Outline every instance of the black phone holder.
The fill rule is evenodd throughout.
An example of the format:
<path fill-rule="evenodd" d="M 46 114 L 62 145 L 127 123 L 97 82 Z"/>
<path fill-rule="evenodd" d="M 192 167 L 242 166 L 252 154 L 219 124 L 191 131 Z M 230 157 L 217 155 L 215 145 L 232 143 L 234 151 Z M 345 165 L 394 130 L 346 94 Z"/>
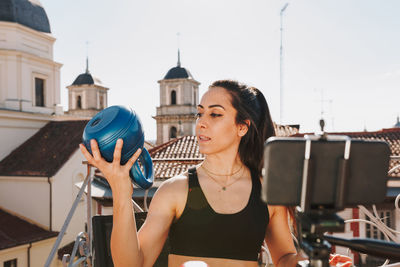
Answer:
<path fill-rule="evenodd" d="M 347 136 L 330 136 L 324 134 L 320 135 L 304 135 L 304 140 L 284 140 L 273 148 L 266 149 L 266 170 L 263 171 L 265 179 L 264 198 L 269 204 L 276 205 L 296 206 L 295 215 L 297 227 L 299 246 L 309 257 L 308 261 L 299 262 L 297 266 L 329 267 L 329 259 L 331 248 L 330 243 L 351 248 L 356 251 L 400 261 L 400 245 L 392 242 L 384 242 L 370 239 L 362 241 L 354 239 L 350 240 L 340 238 L 325 236 L 325 232 L 344 232 L 345 224 L 343 219 L 335 213 L 347 207 L 384 199 L 384 192 L 377 189 L 371 196 L 364 196 L 358 191 L 355 198 L 350 199 L 355 192 L 350 190 L 349 184 L 355 184 L 366 183 L 360 177 L 373 180 L 372 182 L 380 181 L 381 176 L 377 177 L 370 173 L 364 177 L 364 173 L 360 176 L 359 167 L 371 162 L 363 162 L 364 153 L 369 149 L 373 150 L 375 159 L 380 158 L 379 163 L 375 163 L 374 169 L 386 170 L 390 152 L 387 145 L 382 150 L 382 143 L 377 145 L 381 148 L 377 149 L 370 145 L 354 140 L 354 148 L 352 149 L 352 139 Z M 327 149 L 338 148 L 337 144 L 344 145 L 343 156 L 336 156 L 329 159 L 335 161 L 331 167 L 326 168 L 318 155 L 321 151 L 327 154 L 331 152 L 317 147 L 311 154 L 312 144 L 320 144 L 324 142 L 334 144 Z M 282 173 L 283 168 L 281 155 L 289 152 L 290 157 L 301 160 L 299 143 L 304 144 L 305 140 L 302 172 L 300 172 L 301 164 L 295 164 L 296 160 L 292 161 L 285 169 L 297 166 L 297 171 L 287 171 L 290 175 Z M 299 199 L 293 202 L 293 195 L 282 196 L 282 189 L 288 186 L 287 181 L 292 181 L 295 186 L 301 189 Z M 331 186 L 325 186 L 323 190 L 327 195 L 327 187 L 332 192 L 328 202 L 326 197 L 321 198 L 321 194 L 316 194 L 320 188 L 316 188 L 316 184 L 320 186 L 322 180 L 326 183 L 330 183 Z M 278 159 L 274 158 L 274 151 L 280 153 Z M 355 153 L 352 162 L 350 158 L 350 151 Z M 279 147 L 279 144 L 286 144 L 285 147 Z M 298 177 L 301 177 L 301 182 L 297 181 Z"/>

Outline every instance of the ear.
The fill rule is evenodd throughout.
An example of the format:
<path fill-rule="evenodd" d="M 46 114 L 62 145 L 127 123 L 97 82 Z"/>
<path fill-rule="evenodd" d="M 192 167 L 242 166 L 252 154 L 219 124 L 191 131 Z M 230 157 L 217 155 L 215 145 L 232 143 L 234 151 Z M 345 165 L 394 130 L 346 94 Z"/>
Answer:
<path fill-rule="evenodd" d="M 250 128 L 250 122 L 249 120 L 245 120 L 245 123 L 241 124 L 239 124 L 238 131 L 238 135 L 241 137 L 243 137 L 248 131 L 249 126 Z"/>

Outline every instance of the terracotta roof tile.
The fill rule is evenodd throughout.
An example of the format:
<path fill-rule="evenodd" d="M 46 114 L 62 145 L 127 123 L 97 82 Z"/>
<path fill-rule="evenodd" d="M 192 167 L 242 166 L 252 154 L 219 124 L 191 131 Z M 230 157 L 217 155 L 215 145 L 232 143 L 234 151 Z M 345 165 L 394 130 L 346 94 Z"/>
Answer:
<path fill-rule="evenodd" d="M 0 162 L 0 175 L 7 176 L 38 176 L 51 177 L 60 169 L 69 158 L 78 148 L 79 143 L 81 143 L 83 130 L 88 120 L 75 120 L 73 121 L 57 121 L 49 122 L 34 135 L 12 152 Z"/>
<path fill-rule="evenodd" d="M 24 220 L 5 211 L 0 208 L 0 250 L 17 246 L 46 239 L 57 236 L 59 232 L 48 231 Z"/>
<path fill-rule="evenodd" d="M 274 122 L 274 125 L 276 136 L 280 136 L 282 137 L 286 136 L 290 136 L 298 133 L 299 131 L 300 125 L 283 125 L 275 124 Z"/>
<path fill-rule="evenodd" d="M 180 159 L 184 160 L 193 159 L 201 160 L 205 157 L 199 151 L 197 144 L 196 137 L 194 136 L 186 136 L 171 140 L 168 142 L 160 145 L 150 150 L 149 152 L 153 159 L 157 160 L 158 159 L 180 160 Z"/>
<path fill-rule="evenodd" d="M 194 166 L 202 162 L 202 160 L 184 161 L 185 160 L 169 161 L 165 160 L 167 161 L 154 161 L 153 164 L 154 167 L 155 179 L 162 180 L 164 180 L 172 177 L 187 171 L 190 167 Z"/>
<path fill-rule="evenodd" d="M 162 180 L 170 178 L 186 171 L 190 167 L 200 163 L 204 159 L 204 155 L 200 153 L 195 136 L 185 136 L 175 139 L 173 139 L 150 150 L 149 152 L 153 160 L 153 164 L 155 176 L 155 180 Z"/>
<path fill-rule="evenodd" d="M 400 156 L 400 128 L 389 128 L 378 131 L 372 132 L 345 132 L 327 133 L 333 135 L 347 135 L 354 139 L 369 140 L 376 140 L 385 141 L 389 144 L 391 151 L 391 156 Z M 391 160 L 389 164 L 389 170 L 396 166 L 400 164 L 400 160 Z M 400 177 L 400 169 L 398 169 L 389 176 L 393 177 Z M 303 136 L 308 133 L 302 133 L 301 134 L 297 134 L 294 136 Z"/>

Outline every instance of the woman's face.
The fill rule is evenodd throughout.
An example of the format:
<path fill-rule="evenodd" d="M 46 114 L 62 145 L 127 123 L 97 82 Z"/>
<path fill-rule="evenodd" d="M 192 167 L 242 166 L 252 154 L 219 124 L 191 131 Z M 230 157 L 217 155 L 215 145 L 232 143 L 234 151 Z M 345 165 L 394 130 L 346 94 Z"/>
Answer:
<path fill-rule="evenodd" d="M 241 137 L 247 132 L 247 127 L 236 124 L 236 116 L 237 112 L 231 104 L 231 96 L 223 87 L 212 87 L 204 94 L 197 108 L 198 112 L 198 116 L 196 124 L 196 134 L 200 152 L 207 155 L 216 153 L 231 149 L 238 149 Z"/>

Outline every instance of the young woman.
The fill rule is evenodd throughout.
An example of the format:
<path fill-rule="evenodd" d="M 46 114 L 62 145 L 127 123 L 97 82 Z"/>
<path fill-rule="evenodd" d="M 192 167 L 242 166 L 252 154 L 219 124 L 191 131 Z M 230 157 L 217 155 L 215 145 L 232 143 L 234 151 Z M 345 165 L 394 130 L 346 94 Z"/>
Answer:
<path fill-rule="evenodd" d="M 215 81 L 202 98 L 198 108 L 196 127 L 196 134 L 200 152 L 205 154 L 205 160 L 187 173 L 170 179 L 164 182 L 153 197 L 146 221 L 137 233 L 131 198 L 133 191 L 129 175 L 129 170 L 140 153 L 139 149 L 124 167 L 120 165 L 120 157 L 122 146 L 122 140 L 118 140 L 114 154 L 114 161 L 109 163 L 102 159 L 95 140 L 91 141 L 93 156 L 80 144 L 81 151 L 90 163 L 101 170 L 110 184 L 113 194 L 113 227 L 111 239 L 111 248 L 114 266 L 153 266 L 169 234 L 172 249 L 169 258 L 169 267 L 178 267 L 190 260 L 202 261 L 213 267 L 257 267 L 257 257 L 264 239 L 267 244 L 275 266 L 295 266 L 300 257 L 296 252 L 288 225 L 287 208 L 280 206 L 268 206 L 260 200 L 261 184 L 261 173 L 264 141 L 269 137 L 274 135 L 274 129 L 265 98 L 258 89 L 246 86 L 230 80 Z"/>

